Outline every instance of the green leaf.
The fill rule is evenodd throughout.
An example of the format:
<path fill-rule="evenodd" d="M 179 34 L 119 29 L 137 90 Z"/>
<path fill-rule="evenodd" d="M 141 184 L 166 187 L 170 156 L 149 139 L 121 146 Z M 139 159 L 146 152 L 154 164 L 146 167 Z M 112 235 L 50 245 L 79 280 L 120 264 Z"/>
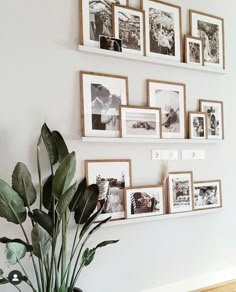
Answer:
<path fill-rule="evenodd" d="M 26 247 L 26 251 L 28 252 L 32 252 L 33 250 L 33 249 L 32 245 L 29 244 L 20 239 L 10 239 L 6 237 L 2 237 L 1 239 L 0 237 L 0 243 L 6 244 L 11 243 L 18 243 L 24 245 Z"/>
<path fill-rule="evenodd" d="M 25 245 L 17 243 L 7 243 L 5 249 L 5 255 L 8 262 L 8 264 L 13 265 L 17 264 L 25 255 L 26 253 L 26 249 Z"/>
<path fill-rule="evenodd" d="M 0 285 L 8 284 L 9 282 L 10 281 L 5 278 L 1 279 L 0 280 Z"/>
<path fill-rule="evenodd" d="M 47 231 L 44 229 L 38 224 L 36 224 L 33 228 L 31 234 L 33 249 L 33 251 L 34 255 L 41 259 L 46 257 L 48 254 L 50 250 L 51 244 L 51 238 Z"/>
<path fill-rule="evenodd" d="M 56 145 L 58 153 L 58 159 L 60 163 L 69 153 L 67 146 L 61 134 L 57 131 L 53 131 L 52 134 L 53 139 Z"/>
<path fill-rule="evenodd" d="M 0 271 L 0 278 L 4 273 L 2 269 L 1 268 Z"/>
<path fill-rule="evenodd" d="M 43 186 L 43 206 L 48 210 L 50 210 L 52 202 L 52 183 L 53 177 L 54 176 L 50 175 L 45 182 Z"/>
<path fill-rule="evenodd" d="M 92 262 L 95 256 L 96 251 L 95 247 L 94 249 L 89 249 L 87 248 L 84 252 L 82 256 L 82 264 L 86 267 Z"/>
<path fill-rule="evenodd" d="M 85 191 L 87 187 L 87 182 L 85 177 L 80 183 L 78 186 L 77 190 L 71 202 L 69 207 L 71 212 L 75 211 L 77 209 L 79 200 L 81 196 Z"/>
<path fill-rule="evenodd" d="M 44 229 L 52 236 L 53 236 L 54 225 L 53 222 L 52 218 L 46 213 L 44 211 L 37 209 L 36 209 L 31 212 L 29 212 L 29 215 L 34 222 L 37 223 Z"/>
<path fill-rule="evenodd" d="M 32 182 L 31 175 L 28 170 L 25 164 L 18 162 L 13 172 L 12 179 L 12 186 L 14 190 L 18 193 L 24 202 L 24 205 L 30 207 L 36 200 L 36 191 Z"/>
<path fill-rule="evenodd" d="M 61 163 L 56 171 L 53 181 L 53 187 L 52 185 L 53 195 L 58 199 L 59 199 L 63 193 L 67 190 L 70 185 L 75 173 L 76 167 L 76 163 L 75 152 L 72 152 L 72 153 L 66 156 Z"/>
<path fill-rule="evenodd" d="M 118 240 L 110 240 L 108 241 L 104 241 L 97 245 L 96 248 L 96 249 L 104 247 L 108 245 L 114 244 L 120 241 Z"/>
<path fill-rule="evenodd" d="M 58 213 L 59 218 L 62 218 L 63 214 L 65 213 L 72 199 L 73 198 L 77 188 L 77 183 L 75 183 L 62 195 L 58 202 L 56 209 L 57 215 Z"/>
<path fill-rule="evenodd" d="M 94 211 L 97 205 L 99 194 L 99 189 L 97 185 L 95 184 L 88 186 L 84 193 L 81 193 L 81 195 L 79 199 L 77 208 L 75 211 L 75 220 L 77 224 L 81 224 L 85 223 L 90 216 Z"/>
<path fill-rule="evenodd" d="M 103 225 L 110 221 L 111 219 L 111 217 L 109 217 L 100 222 L 90 231 L 88 235 L 90 236 L 95 232 L 103 226 L 101 225 Z"/>
<path fill-rule="evenodd" d="M 57 148 L 55 143 L 51 132 L 47 126 L 45 122 L 41 130 L 41 135 L 45 146 L 48 153 L 49 160 L 51 165 L 53 165 L 57 163 L 58 159 L 58 155 Z"/>
<path fill-rule="evenodd" d="M 88 219 L 85 223 L 80 233 L 80 240 L 83 237 L 86 232 L 87 232 L 94 222 L 98 217 L 101 213 L 103 209 L 104 208 L 100 208 L 99 210 L 92 215 Z"/>
<path fill-rule="evenodd" d="M 6 182 L 0 179 L 0 217 L 4 218 L 8 221 L 17 224 L 24 222 L 26 218 L 26 209 L 25 209 L 23 200 L 20 197 Z"/>

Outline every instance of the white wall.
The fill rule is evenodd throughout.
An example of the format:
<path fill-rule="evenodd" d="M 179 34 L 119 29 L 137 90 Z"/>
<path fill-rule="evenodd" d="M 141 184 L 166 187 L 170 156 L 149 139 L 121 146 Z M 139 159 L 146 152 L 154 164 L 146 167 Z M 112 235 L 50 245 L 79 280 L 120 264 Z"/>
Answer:
<path fill-rule="evenodd" d="M 224 100 L 225 106 L 225 132 L 226 140 L 222 144 L 193 146 L 207 151 L 207 160 L 192 163 L 180 161 L 169 163 L 169 170 L 173 171 L 192 170 L 196 180 L 221 178 L 223 182 L 224 209 L 215 214 L 171 220 L 104 228 L 91 244 L 105 238 L 111 239 L 118 238 L 121 242 L 98 252 L 95 262 L 83 273 L 79 285 L 86 292 L 138 292 L 163 286 L 173 283 L 224 270 L 231 270 L 236 267 L 236 214 L 235 210 L 236 200 L 234 185 L 236 169 L 234 116 L 235 100 L 236 48 L 235 21 L 236 2 L 232 0 L 216 1 L 177 0 L 169 1 L 183 6 L 183 30 L 187 32 L 188 15 L 186 10 L 190 8 L 225 17 L 227 74 L 224 76 L 207 73 L 187 71 L 181 69 L 81 54 L 77 49 L 79 34 L 78 0 L 0 0 L 0 98 L 1 102 L 0 117 L 0 177 L 10 181 L 11 173 L 17 161 L 25 161 L 36 178 L 36 168 L 35 145 L 42 123 L 46 120 L 51 129 L 57 129 L 67 136 L 77 137 L 77 140 L 69 141 L 71 149 L 75 149 L 78 154 L 78 172 L 80 177 L 84 175 L 83 160 L 94 159 L 131 158 L 133 165 L 133 185 L 155 184 L 160 182 L 160 163 L 151 161 L 150 156 L 151 150 L 155 147 L 171 149 L 189 149 L 189 146 L 169 145 L 163 146 L 138 144 L 130 145 L 87 144 L 80 141 L 79 70 L 85 70 L 129 76 L 130 94 L 130 104 L 135 105 L 146 105 L 145 82 L 146 78 L 183 82 L 187 83 L 187 105 L 189 110 L 196 110 L 198 98 L 204 98 Z M 1 219 L 0 236 L 16 236 L 21 233 Z M 12 288 L 0 287 L 0 291 L 11 292 Z M 5 267 L 5 261 L 1 254 L 0 265 Z M 132 0 L 131 4 L 137 4 L 138 0 Z"/>

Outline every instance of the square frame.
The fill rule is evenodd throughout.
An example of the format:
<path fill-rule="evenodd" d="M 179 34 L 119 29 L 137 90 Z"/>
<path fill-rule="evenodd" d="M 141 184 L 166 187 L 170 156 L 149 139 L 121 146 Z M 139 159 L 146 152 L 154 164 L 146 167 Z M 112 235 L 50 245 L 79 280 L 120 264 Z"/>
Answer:
<path fill-rule="evenodd" d="M 207 120 L 207 115 L 206 113 L 198 112 L 189 112 L 189 139 L 196 139 L 200 140 L 203 139 L 207 139 L 208 137 Z M 193 121 L 192 117 L 194 117 L 194 115 L 199 117 L 203 117 L 204 118 L 204 122 L 203 131 L 204 135 L 202 136 L 194 136 L 193 132 Z"/>
<path fill-rule="evenodd" d="M 204 57 L 203 44 L 203 40 L 200 38 L 187 35 L 185 35 L 185 63 L 194 65 L 199 66 L 204 66 Z M 190 57 L 189 44 L 190 42 L 194 43 L 198 45 L 199 45 L 199 55 L 200 59 L 198 64 L 198 62 L 191 61 L 189 55 Z"/>

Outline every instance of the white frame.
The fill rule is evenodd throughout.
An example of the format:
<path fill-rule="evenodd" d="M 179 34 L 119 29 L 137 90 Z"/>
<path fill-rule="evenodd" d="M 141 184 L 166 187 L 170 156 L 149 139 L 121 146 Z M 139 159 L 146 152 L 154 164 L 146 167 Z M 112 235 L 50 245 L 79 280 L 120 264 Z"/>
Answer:
<path fill-rule="evenodd" d="M 187 64 L 191 64 L 197 66 L 203 66 L 204 64 L 203 44 L 203 41 L 199 38 L 189 36 L 185 36 L 185 61 Z M 190 43 L 194 43 L 199 45 L 200 53 L 200 62 L 194 62 L 190 60 L 190 50 L 189 45 Z"/>

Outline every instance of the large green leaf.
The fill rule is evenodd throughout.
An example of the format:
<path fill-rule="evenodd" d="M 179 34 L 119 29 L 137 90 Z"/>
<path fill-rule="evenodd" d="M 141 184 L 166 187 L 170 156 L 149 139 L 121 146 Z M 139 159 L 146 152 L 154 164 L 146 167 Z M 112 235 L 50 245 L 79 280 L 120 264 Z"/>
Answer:
<path fill-rule="evenodd" d="M 8 262 L 8 264 L 13 265 L 17 264 L 25 255 L 26 253 L 26 249 L 25 245 L 18 243 L 13 243 L 15 242 L 6 244 L 5 251 L 5 255 Z"/>
<path fill-rule="evenodd" d="M 26 247 L 26 251 L 28 252 L 32 252 L 33 250 L 33 249 L 32 245 L 29 244 L 20 239 L 10 239 L 6 237 L 2 237 L 1 239 L 0 237 L 0 243 L 6 244 L 11 243 L 18 243 L 24 245 Z"/>
<path fill-rule="evenodd" d="M 106 224 L 107 223 L 111 220 L 111 216 L 103 220 L 97 224 L 96 224 L 94 228 L 92 228 L 92 230 L 87 234 L 90 236 L 95 232 L 102 227 L 102 225 Z"/>
<path fill-rule="evenodd" d="M 52 134 L 53 139 L 56 145 L 58 153 L 58 159 L 60 163 L 69 153 L 67 146 L 61 134 L 57 131 L 53 131 Z"/>
<path fill-rule="evenodd" d="M 63 214 L 65 213 L 72 199 L 73 198 L 77 188 L 77 183 L 75 183 L 62 195 L 58 202 L 56 209 L 57 215 L 58 213 L 59 218 L 62 218 Z"/>
<path fill-rule="evenodd" d="M 53 177 L 51 174 L 47 179 L 43 185 L 43 203 L 44 209 L 45 207 L 48 211 L 51 207 L 52 201 L 52 183 Z"/>
<path fill-rule="evenodd" d="M 20 197 L 17 192 L 16 192 L 4 181 L 0 179 L 0 217 L 4 218 L 8 221 L 17 224 L 24 222 L 26 218 L 26 209 L 25 209 L 23 200 Z"/>
<path fill-rule="evenodd" d="M 38 224 L 36 224 L 33 228 L 31 234 L 33 249 L 33 251 L 34 255 L 41 259 L 46 257 L 48 254 L 50 250 L 51 244 L 51 238 L 47 231 L 44 229 Z"/>
<path fill-rule="evenodd" d="M 53 165 L 57 163 L 58 159 L 58 153 L 56 145 L 51 132 L 47 126 L 45 122 L 41 130 L 41 135 L 45 146 L 48 153 L 49 160 L 51 165 Z"/>
<path fill-rule="evenodd" d="M 97 185 L 95 184 L 88 186 L 84 193 L 81 193 L 81 195 L 79 199 L 77 208 L 75 211 L 75 220 L 77 224 L 84 224 L 90 216 L 94 211 L 97 205 L 99 194 L 99 189 Z"/>
<path fill-rule="evenodd" d="M 78 206 L 78 203 L 81 196 L 85 191 L 87 187 L 87 182 L 85 177 L 80 183 L 78 186 L 77 190 L 71 202 L 69 207 L 72 212 L 76 210 Z"/>
<path fill-rule="evenodd" d="M 96 248 L 96 249 L 104 247 L 108 245 L 114 244 L 119 242 L 119 240 L 107 240 L 109 241 L 104 241 L 97 245 Z"/>
<path fill-rule="evenodd" d="M 2 269 L 0 269 L 0 277 L 3 276 L 4 273 Z"/>
<path fill-rule="evenodd" d="M 70 185 L 75 173 L 76 167 L 76 161 L 75 152 L 72 152 L 72 153 L 66 156 L 61 163 L 56 171 L 53 181 L 52 189 L 53 191 L 53 195 L 58 199 L 60 198 L 63 193 L 67 190 Z"/>
<path fill-rule="evenodd" d="M 13 172 L 12 179 L 12 186 L 14 190 L 18 193 L 24 202 L 24 205 L 30 207 L 36 200 L 36 191 L 32 182 L 31 175 L 28 170 L 25 164 L 18 162 Z"/>
<path fill-rule="evenodd" d="M 29 212 L 29 215 L 34 222 L 37 223 L 44 229 L 52 236 L 53 236 L 54 225 L 53 222 L 52 218 L 46 213 L 44 211 L 37 209 L 36 209 L 31 212 Z"/>

